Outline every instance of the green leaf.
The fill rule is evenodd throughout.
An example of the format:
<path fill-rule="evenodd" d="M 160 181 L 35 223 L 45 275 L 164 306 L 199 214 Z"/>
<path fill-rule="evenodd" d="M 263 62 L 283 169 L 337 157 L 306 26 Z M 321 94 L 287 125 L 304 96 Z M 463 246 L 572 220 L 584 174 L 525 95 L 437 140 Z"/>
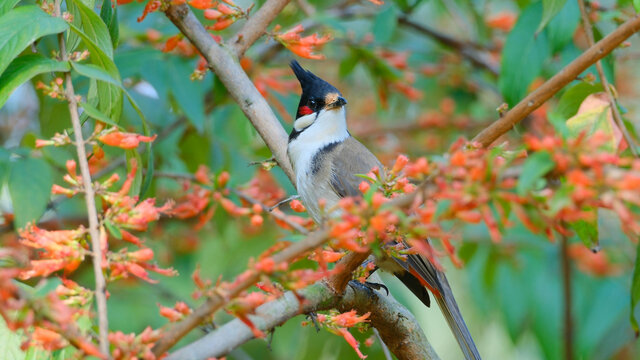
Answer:
<path fill-rule="evenodd" d="M 140 155 L 135 148 L 130 150 L 126 150 L 127 169 L 127 173 L 130 173 L 132 169 L 131 164 L 132 166 L 132 160 L 135 160 L 137 167 L 136 171 L 129 193 L 130 196 L 135 196 L 139 195 L 141 189 L 142 183 L 142 160 Z"/>
<path fill-rule="evenodd" d="M 385 43 L 391 40 L 397 26 L 397 15 L 395 7 L 389 5 L 387 8 L 377 13 L 373 22 L 373 26 L 372 31 L 374 38 L 378 43 Z"/>
<path fill-rule="evenodd" d="M 104 69 L 98 66 L 91 64 L 83 64 L 72 62 L 71 64 L 74 70 L 79 74 L 83 76 L 91 78 L 111 84 L 116 86 L 121 89 L 122 87 L 120 80 L 113 77 Z"/>
<path fill-rule="evenodd" d="M 0 107 L 2 107 L 14 90 L 22 84 L 38 74 L 53 72 L 58 72 L 69 71 L 70 67 L 69 62 L 62 62 L 44 57 L 37 54 L 30 54 L 15 58 L 0 77 Z"/>
<path fill-rule="evenodd" d="M 171 63 L 171 69 L 168 73 L 168 86 L 173 97 L 181 109 L 195 128 L 201 133 L 204 129 L 204 123 L 205 119 L 203 94 L 204 94 L 202 82 L 196 81 L 192 81 L 189 77 L 192 71 L 191 65 L 176 58 Z"/>
<path fill-rule="evenodd" d="M 540 33 L 545 27 L 562 9 L 567 1 L 568 0 L 542 0 L 543 8 L 542 18 L 538 27 L 535 33 Z"/>
<path fill-rule="evenodd" d="M 631 305 L 630 318 L 631 324 L 636 334 L 640 333 L 640 329 L 637 320 L 635 316 L 636 305 L 640 299 L 640 244 L 637 244 L 637 251 L 632 280 L 631 291 Z"/>
<path fill-rule="evenodd" d="M 23 228 L 29 222 L 34 222 L 38 220 L 44 212 L 50 197 L 51 188 L 53 184 L 52 172 L 48 163 L 41 159 L 29 158 L 23 158 L 11 164 L 10 172 L 8 182 L 8 186 L 14 210 L 15 220 L 15 229 Z"/>
<path fill-rule="evenodd" d="M 13 9 L 15 6 L 20 0 L 2 0 L 4 1 L 0 2 L 0 16 L 1 16 Z"/>
<path fill-rule="evenodd" d="M 105 114 L 114 120 L 114 122 L 118 122 L 122 111 L 122 93 L 118 87 L 112 83 L 106 82 L 104 80 L 98 79 L 96 91 L 99 99 L 98 108 Z M 96 42 L 81 30 L 72 24 L 70 28 L 73 32 L 79 35 L 84 42 L 91 54 L 90 59 L 95 66 L 103 70 L 118 84 L 120 84 L 120 76 L 117 68 L 111 57 L 106 54 Z M 107 45 L 108 51 L 112 53 L 113 50 L 109 39 Z M 73 63 L 74 67 L 82 64 Z"/>
<path fill-rule="evenodd" d="M 60 18 L 53 17 L 43 11 L 37 6 L 22 6 L 5 14 L 0 17 L 0 59 L 0 75 L 13 60 L 17 56 L 28 46 L 36 40 L 43 36 L 62 32 L 68 29 L 68 24 Z"/>
<path fill-rule="evenodd" d="M 548 24 L 545 30 L 547 33 L 552 53 L 555 53 L 563 49 L 565 46 L 573 41 L 573 35 L 580 21 L 580 13 L 577 1 L 565 1 L 564 6 L 552 20 Z"/>
<path fill-rule="evenodd" d="M 7 360 L 21 360 L 25 359 L 25 354 L 20 348 L 22 343 L 25 339 L 21 336 L 19 332 L 14 332 L 9 329 L 6 324 L 4 318 L 0 316 L 0 359 Z"/>
<path fill-rule="evenodd" d="M 640 0 L 633 0 L 633 5 L 636 12 L 640 12 Z"/>
<path fill-rule="evenodd" d="M 598 246 L 599 241 L 598 228 L 597 213 L 597 209 L 591 209 L 595 215 L 595 219 L 591 221 L 580 220 L 570 223 L 571 228 L 575 231 L 578 236 L 582 241 L 588 248 L 593 249 Z"/>
<path fill-rule="evenodd" d="M 585 82 L 580 82 L 567 90 L 561 97 L 556 108 L 552 111 L 566 120 L 576 114 L 581 104 L 588 95 L 603 91 L 603 88 L 601 84 L 592 84 Z"/>
<path fill-rule="evenodd" d="M 543 64 L 550 56 L 550 46 L 545 32 L 535 35 L 536 29 L 541 20 L 542 14 L 542 7 L 540 3 L 534 3 L 524 10 L 507 38 L 502 56 L 499 83 L 500 90 L 509 106 L 513 106 L 525 96 L 532 81 L 540 74 Z"/>
<path fill-rule="evenodd" d="M 521 195 L 534 188 L 534 187 L 537 182 L 541 178 L 554 167 L 554 163 L 551 154 L 545 151 L 538 151 L 529 156 L 525 162 L 517 185 L 517 193 Z"/>
<path fill-rule="evenodd" d="M 93 10 L 80 0 L 68 0 L 68 4 L 71 11 L 74 16 L 74 26 L 81 28 L 83 33 L 93 41 L 109 58 L 113 58 L 113 49 L 109 33 L 107 26 L 100 16 L 93 11 Z"/>
<path fill-rule="evenodd" d="M 607 135 L 609 139 L 602 148 L 614 153 L 618 145 L 615 135 L 615 131 L 614 126 L 608 116 L 610 112 L 610 107 L 607 103 L 607 105 L 598 106 L 589 110 L 585 111 L 574 116 L 567 120 L 567 128 L 568 126 L 570 136 L 576 137 L 583 131 L 590 135 L 597 131 L 600 131 Z"/>
<path fill-rule="evenodd" d="M 122 130 L 123 128 L 119 125 L 114 122 L 99 110 L 89 104 L 84 102 L 80 102 L 79 105 L 84 111 L 88 116 L 94 119 L 105 123 L 118 128 Z"/>
<path fill-rule="evenodd" d="M 106 229 L 108 230 L 111 235 L 118 239 L 122 239 L 122 233 L 120 229 L 110 221 L 107 219 L 105 222 Z"/>
<path fill-rule="evenodd" d="M 112 4 L 112 0 L 104 0 L 101 7 L 100 17 L 104 22 L 107 26 L 111 40 L 113 48 L 116 49 L 119 42 L 119 31 L 117 13 L 117 1 Z"/>

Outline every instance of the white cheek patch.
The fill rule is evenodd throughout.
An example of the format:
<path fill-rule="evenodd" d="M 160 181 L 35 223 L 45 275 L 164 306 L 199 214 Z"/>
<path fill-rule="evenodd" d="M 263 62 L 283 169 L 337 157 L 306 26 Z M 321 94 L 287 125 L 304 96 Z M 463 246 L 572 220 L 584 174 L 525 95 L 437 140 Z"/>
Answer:
<path fill-rule="evenodd" d="M 294 125 L 295 130 L 300 131 L 301 131 L 311 125 L 316 120 L 317 114 L 318 113 L 313 113 L 301 117 L 295 120 Z"/>

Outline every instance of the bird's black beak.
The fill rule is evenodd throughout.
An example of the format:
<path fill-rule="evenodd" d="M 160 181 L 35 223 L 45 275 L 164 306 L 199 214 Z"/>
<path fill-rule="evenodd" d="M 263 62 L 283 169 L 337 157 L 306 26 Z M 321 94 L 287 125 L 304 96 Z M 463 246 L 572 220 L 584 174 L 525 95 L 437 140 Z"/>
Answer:
<path fill-rule="evenodd" d="M 347 104 L 347 102 L 345 98 L 339 96 L 335 101 L 327 106 L 331 109 L 337 109 Z"/>

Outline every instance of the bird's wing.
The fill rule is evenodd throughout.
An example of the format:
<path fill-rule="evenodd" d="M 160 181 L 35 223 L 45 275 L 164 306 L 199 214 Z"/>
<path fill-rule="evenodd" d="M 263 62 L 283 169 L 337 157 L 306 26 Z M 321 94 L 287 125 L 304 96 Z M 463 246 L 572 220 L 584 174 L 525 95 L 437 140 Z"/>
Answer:
<path fill-rule="evenodd" d="M 331 177 L 330 184 L 333 190 L 339 197 L 358 196 L 362 195 L 359 189 L 359 184 L 364 180 L 356 174 L 367 174 L 376 166 L 382 171 L 382 166 L 376 157 L 363 145 L 352 137 L 347 138 L 339 149 L 333 153 Z"/>

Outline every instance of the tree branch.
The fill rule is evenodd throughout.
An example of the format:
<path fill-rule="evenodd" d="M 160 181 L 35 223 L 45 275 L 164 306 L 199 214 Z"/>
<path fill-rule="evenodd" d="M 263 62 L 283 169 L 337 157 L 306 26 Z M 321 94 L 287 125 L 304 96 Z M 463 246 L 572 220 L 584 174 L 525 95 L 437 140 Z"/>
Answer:
<path fill-rule="evenodd" d="M 628 144 L 631 151 L 634 156 L 638 157 L 638 153 L 636 146 L 623 121 L 617 105 L 616 100 L 612 93 L 610 85 L 604 73 L 601 60 L 596 61 L 596 68 L 602 84 L 608 98 L 613 117 Z M 586 33 L 589 46 L 593 46 L 594 42 L 594 38 L 592 26 L 583 0 L 578 0 L 578 3 L 582 18 L 584 31 Z"/>
<path fill-rule="evenodd" d="M 231 39 L 229 43 L 233 53 L 238 58 L 242 57 L 248 48 L 259 38 L 264 34 L 266 28 L 272 21 L 284 8 L 291 0 L 267 0 L 260 8 L 244 25 L 240 31 Z"/>
<path fill-rule="evenodd" d="M 249 288 L 259 281 L 261 273 L 252 268 L 243 274 L 242 278 L 237 281 L 223 296 L 219 293 L 214 292 L 204 303 L 182 321 L 172 324 L 168 329 L 163 332 L 162 336 L 153 348 L 153 352 L 158 356 L 169 350 L 176 342 L 201 323 L 212 314 L 227 304 L 229 300 L 238 296 L 245 290 Z M 305 240 L 295 243 L 272 256 L 275 264 L 291 261 L 302 254 L 310 251 L 322 245 L 328 238 L 329 231 L 325 229 L 320 229 L 310 234 Z"/>
<path fill-rule="evenodd" d="M 470 61 L 475 66 L 486 69 L 495 76 L 499 75 L 499 71 L 498 67 L 486 58 L 478 51 L 479 45 L 474 44 L 462 41 L 424 25 L 415 22 L 411 20 L 405 15 L 398 17 L 399 23 L 417 31 L 432 38 L 438 42 L 446 46 L 459 51 L 462 56 Z"/>
<path fill-rule="evenodd" d="M 259 330 L 268 331 L 298 315 L 335 308 L 345 311 L 354 309 L 361 314 L 371 311 L 371 325 L 378 330 L 383 341 L 399 359 L 439 359 L 412 314 L 402 306 L 392 297 L 360 287 L 347 287 L 344 296 L 338 298 L 326 283 L 319 282 L 299 291 L 297 296 L 289 291 L 278 299 L 262 305 L 256 309 L 255 315 L 248 317 Z M 165 360 L 191 359 L 195 360 L 221 357 L 250 340 L 254 338 L 253 332 L 238 319 L 234 319 L 211 333 L 169 355 Z M 302 303 L 298 298 L 303 297 Z"/>
<path fill-rule="evenodd" d="M 472 141 L 477 142 L 486 147 L 488 146 L 499 137 L 510 130 L 516 124 L 540 106 L 565 86 L 575 79 L 581 73 L 591 65 L 611 52 L 624 41 L 636 32 L 640 30 L 640 15 L 636 15 L 607 36 L 591 47 L 538 88 L 527 96 L 501 118 L 479 133 Z"/>
<path fill-rule="evenodd" d="M 89 228 L 93 258 L 93 266 L 95 282 L 95 294 L 98 316 L 98 326 L 99 330 L 98 335 L 100 351 L 106 356 L 110 358 L 108 335 L 109 331 L 108 324 L 106 293 L 106 283 L 102 269 L 102 252 L 100 241 L 99 224 L 95 201 L 95 196 L 85 148 L 85 143 L 82 134 L 82 128 L 78 112 L 77 100 L 74 91 L 71 74 L 70 72 L 65 72 L 65 95 L 67 102 L 74 134 L 77 156 L 80 169 L 88 216 Z M 57 34 L 62 61 L 68 61 L 68 56 L 66 50 L 65 36 L 64 33 Z M 54 7 L 56 16 L 61 16 L 61 0 L 56 0 Z"/>
<path fill-rule="evenodd" d="M 191 42 L 200 52 L 207 61 L 210 67 L 229 92 L 231 96 L 240 107 L 271 151 L 279 165 L 295 186 L 296 179 L 286 153 L 288 135 L 265 100 L 258 91 L 232 54 L 232 49 L 226 49 L 214 41 L 187 5 L 171 5 L 165 10 L 165 14 L 174 24 Z"/>

